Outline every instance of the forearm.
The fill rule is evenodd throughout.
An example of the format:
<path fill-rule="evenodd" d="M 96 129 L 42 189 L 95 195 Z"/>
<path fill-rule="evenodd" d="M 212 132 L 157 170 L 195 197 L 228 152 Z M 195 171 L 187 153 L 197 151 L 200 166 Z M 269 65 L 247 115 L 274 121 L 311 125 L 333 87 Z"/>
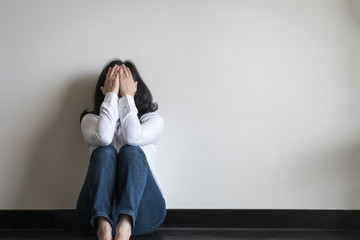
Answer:
<path fill-rule="evenodd" d="M 149 144 L 155 144 L 159 139 L 163 129 L 164 125 L 164 121 L 162 117 L 157 113 L 153 112 L 143 119 L 143 122 L 140 121 L 137 115 L 138 111 L 135 105 L 134 98 L 128 95 L 119 99 L 119 117 L 121 124 L 121 131 L 125 142 L 130 145 L 139 146 Z"/>
<path fill-rule="evenodd" d="M 107 93 L 102 104 L 100 108 L 99 116 L 85 116 L 82 122 L 82 128 L 84 137 L 86 142 L 90 145 L 102 146 L 109 145 L 112 141 L 115 132 L 116 124 L 119 118 L 118 111 L 118 98 L 117 94 L 113 93 Z"/>

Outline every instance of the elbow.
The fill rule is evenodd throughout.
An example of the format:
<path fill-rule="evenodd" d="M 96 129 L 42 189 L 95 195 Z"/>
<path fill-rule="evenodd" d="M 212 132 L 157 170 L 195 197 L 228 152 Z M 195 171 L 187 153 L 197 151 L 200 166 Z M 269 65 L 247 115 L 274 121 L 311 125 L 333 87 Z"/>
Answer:
<path fill-rule="evenodd" d="M 130 142 L 132 141 L 128 142 L 130 141 L 125 141 L 125 143 L 131 146 L 141 146 L 135 142 Z"/>
<path fill-rule="evenodd" d="M 97 145 L 98 146 L 106 146 L 110 145 L 112 141 L 99 141 Z"/>
<path fill-rule="evenodd" d="M 133 138 L 126 138 L 124 139 L 126 144 L 133 146 L 140 146 L 138 142 L 139 141 L 135 141 L 137 140 Z"/>
<path fill-rule="evenodd" d="M 125 143 L 132 146 L 139 146 L 139 142 L 137 136 L 134 134 L 127 134 L 123 136 L 124 138 Z"/>
<path fill-rule="evenodd" d="M 107 135 L 103 135 L 95 134 L 94 145 L 99 146 L 107 146 L 111 144 L 113 139 L 113 136 Z"/>

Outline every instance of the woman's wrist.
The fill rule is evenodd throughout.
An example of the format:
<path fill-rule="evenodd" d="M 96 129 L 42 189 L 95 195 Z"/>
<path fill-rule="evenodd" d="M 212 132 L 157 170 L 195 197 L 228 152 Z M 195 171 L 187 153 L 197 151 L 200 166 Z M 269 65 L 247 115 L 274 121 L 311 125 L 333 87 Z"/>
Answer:
<path fill-rule="evenodd" d="M 111 90 L 113 91 L 108 91 L 116 94 L 118 94 L 118 91 L 116 90 Z"/>
<path fill-rule="evenodd" d="M 108 95 L 112 97 L 113 97 L 117 96 L 118 98 L 118 96 L 117 93 L 111 91 L 107 92 L 106 96 L 107 95 Z"/>
<path fill-rule="evenodd" d="M 118 96 L 121 97 L 122 97 L 127 95 L 135 97 L 134 96 L 134 95 L 130 93 L 125 93 Z"/>

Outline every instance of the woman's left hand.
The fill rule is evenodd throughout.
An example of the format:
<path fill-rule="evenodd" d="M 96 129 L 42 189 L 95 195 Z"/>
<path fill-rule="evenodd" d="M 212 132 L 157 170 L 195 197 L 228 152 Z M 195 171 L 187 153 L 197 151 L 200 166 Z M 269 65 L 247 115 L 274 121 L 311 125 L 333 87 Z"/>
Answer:
<path fill-rule="evenodd" d="M 134 97 L 137 90 L 137 86 L 138 82 L 134 82 L 130 69 L 123 64 L 120 67 L 119 71 L 118 69 L 120 76 L 119 81 L 120 85 L 119 90 L 120 97 L 127 95 L 130 95 Z"/>

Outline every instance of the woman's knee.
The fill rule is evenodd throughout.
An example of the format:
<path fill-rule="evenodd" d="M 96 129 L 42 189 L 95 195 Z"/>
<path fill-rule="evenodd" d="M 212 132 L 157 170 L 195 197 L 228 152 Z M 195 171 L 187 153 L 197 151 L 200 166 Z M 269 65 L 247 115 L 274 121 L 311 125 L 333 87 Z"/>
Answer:
<path fill-rule="evenodd" d="M 133 159 L 139 159 L 139 161 L 143 161 L 144 159 L 146 162 L 146 157 L 143 151 L 139 146 L 135 146 L 127 144 L 126 144 L 122 146 L 119 151 L 119 161 L 123 162 L 126 161 L 130 160 L 133 161 Z"/>
<path fill-rule="evenodd" d="M 94 163 L 101 164 L 116 163 L 117 151 L 115 147 L 111 145 L 107 145 L 109 146 L 103 146 L 97 147 L 94 151 L 91 156 L 91 162 L 96 162 Z"/>
<path fill-rule="evenodd" d="M 139 146 L 135 146 L 127 144 L 126 144 L 122 146 L 119 151 L 119 155 L 122 156 L 137 154 L 141 154 L 141 150 L 142 151 L 140 147 Z"/>

